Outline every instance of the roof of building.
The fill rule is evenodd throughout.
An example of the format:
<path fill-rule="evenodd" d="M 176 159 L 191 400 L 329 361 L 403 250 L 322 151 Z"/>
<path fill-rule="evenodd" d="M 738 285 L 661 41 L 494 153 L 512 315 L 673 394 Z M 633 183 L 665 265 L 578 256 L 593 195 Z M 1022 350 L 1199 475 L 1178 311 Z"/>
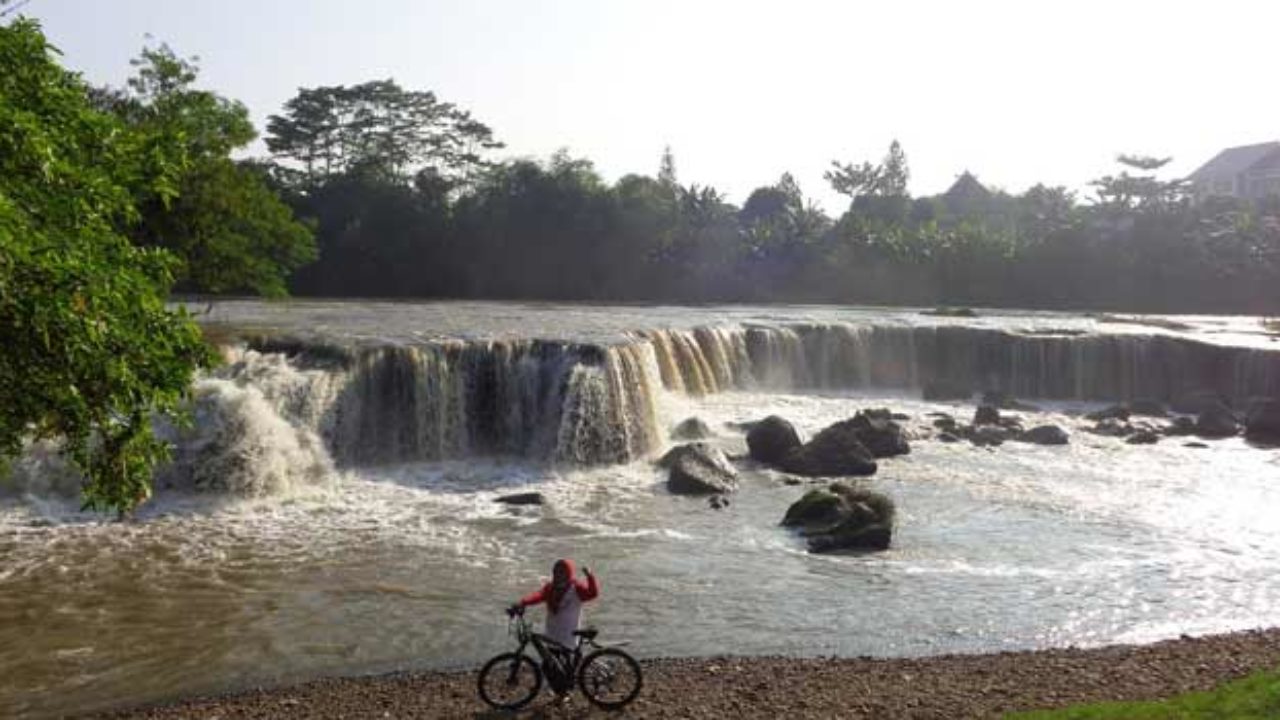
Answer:
<path fill-rule="evenodd" d="M 943 194 L 943 198 L 958 200 L 987 199 L 991 196 L 991 192 L 976 179 L 968 170 L 962 173 L 948 190 Z"/>
<path fill-rule="evenodd" d="M 1246 171 L 1275 154 L 1280 154 L 1280 141 L 1269 142 L 1224 149 L 1188 177 L 1193 181 L 1214 177 L 1235 176 Z"/>

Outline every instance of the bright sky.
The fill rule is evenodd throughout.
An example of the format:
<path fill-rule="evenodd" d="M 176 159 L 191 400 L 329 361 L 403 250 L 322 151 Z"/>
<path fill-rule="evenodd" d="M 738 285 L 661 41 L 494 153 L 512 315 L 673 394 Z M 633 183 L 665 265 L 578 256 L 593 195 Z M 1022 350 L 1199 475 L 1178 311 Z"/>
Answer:
<path fill-rule="evenodd" d="M 1280 93 L 1275 92 L 1280 3 L 1273 0 L 830 0 L 642 0 L 218 0 L 31 0 L 22 12 L 40 19 L 69 64 L 95 83 L 122 84 L 148 32 L 183 55 L 200 55 L 203 85 L 247 104 L 260 128 L 301 87 L 389 78 L 457 103 L 494 128 L 510 155 L 545 157 L 561 146 L 592 159 L 608 180 L 629 172 L 655 173 L 663 146 L 672 146 L 681 182 L 716 185 L 738 203 L 753 189 L 789 171 L 831 211 L 844 209 L 821 177 L 831 160 L 878 160 L 896 137 L 909 155 L 914 195 L 940 193 L 966 168 L 990 185 L 1018 193 L 1037 181 L 1079 187 L 1114 168 L 1112 158 L 1120 152 L 1172 155 L 1171 174 L 1186 174 L 1223 147 L 1280 139 Z"/>

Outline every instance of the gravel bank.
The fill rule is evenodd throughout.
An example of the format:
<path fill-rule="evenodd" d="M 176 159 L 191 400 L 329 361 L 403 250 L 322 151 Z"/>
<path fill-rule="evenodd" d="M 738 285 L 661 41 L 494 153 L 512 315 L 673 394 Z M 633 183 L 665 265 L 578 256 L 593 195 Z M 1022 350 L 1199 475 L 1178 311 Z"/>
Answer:
<path fill-rule="evenodd" d="M 732 657 L 652 660 L 644 663 L 645 688 L 640 697 L 622 713 L 594 711 L 579 694 L 566 706 L 549 706 L 546 692 L 521 718 L 592 718 L 615 717 L 658 718 L 991 718 L 1013 710 L 1055 707 L 1093 701 L 1149 699 L 1208 688 L 1257 670 L 1280 668 L 1280 632 L 1280 628 L 1160 642 L 1150 645 L 901 659 L 817 659 Z M 486 711 L 475 691 L 475 672 L 416 672 L 383 676 L 322 679 L 298 686 L 183 701 L 175 704 L 124 711 L 100 717 L 152 719 L 193 718 L 491 718 L 511 716 Z"/>

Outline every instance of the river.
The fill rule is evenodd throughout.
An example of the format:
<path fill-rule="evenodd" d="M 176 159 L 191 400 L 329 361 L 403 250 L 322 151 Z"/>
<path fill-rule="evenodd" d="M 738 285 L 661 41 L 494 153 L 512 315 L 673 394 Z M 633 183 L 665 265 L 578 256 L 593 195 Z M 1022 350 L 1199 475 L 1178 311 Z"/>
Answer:
<path fill-rule="evenodd" d="M 637 654 L 918 655 L 1132 642 L 1277 624 L 1280 608 L 1280 451 L 1229 438 L 1189 448 L 1181 437 L 1141 446 L 1087 432 L 1081 413 L 1112 400 L 1172 397 L 1207 387 L 1234 401 L 1280 392 L 1280 353 L 1254 318 L 1113 318 L 1054 313 L 983 313 L 978 318 L 939 318 L 904 309 L 816 307 L 615 307 L 502 303 L 240 302 L 220 303 L 201 320 L 226 341 L 227 365 L 198 381 L 194 430 L 165 429 L 179 444 L 176 462 L 159 475 L 157 497 L 127 523 L 79 512 L 72 475 L 37 447 L 22 459 L 0 495 L 0 716 L 45 717 L 332 674 L 466 666 L 506 648 L 504 605 L 537 586 L 556 557 L 570 556 L 600 576 L 604 596 L 587 611 L 604 639 L 630 639 Z M 746 452 L 740 424 L 776 412 L 808 435 L 867 407 L 891 407 L 917 437 L 908 456 L 884 460 L 866 485 L 893 497 L 899 512 L 891 550 L 875 554 L 813 555 L 777 522 L 806 487 L 789 485 L 779 473 L 742 462 L 742 486 L 724 511 L 668 492 L 652 459 L 670 445 L 668 430 L 687 416 L 703 418 L 730 455 Z M 974 403 L 922 401 L 920 386 L 939 379 L 1010 391 L 1042 408 L 1021 414 L 1032 424 L 1058 423 L 1072 435 L 1064 448 L 1011 443 L 992 449 L 936 441 L 927 412 L 971 416 Z M 513 507 L 494 501 L 500 494 L 542 491 L 546 506 Z"/>

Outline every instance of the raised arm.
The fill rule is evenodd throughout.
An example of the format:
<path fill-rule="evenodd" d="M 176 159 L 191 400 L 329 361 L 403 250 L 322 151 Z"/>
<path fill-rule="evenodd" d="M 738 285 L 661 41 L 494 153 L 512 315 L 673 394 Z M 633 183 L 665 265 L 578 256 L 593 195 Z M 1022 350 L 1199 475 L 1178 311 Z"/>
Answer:
<path fill-rule="evenodd" d="M 586 578 L 585 582 L 579 581 L 575 581 L 575 588 L 581 601 L 587 601 L 595 599 L 599 594 L 600 590 L 599 583 L 595 575 L 588 569 L 584 567 L 583 572 Z"/>

